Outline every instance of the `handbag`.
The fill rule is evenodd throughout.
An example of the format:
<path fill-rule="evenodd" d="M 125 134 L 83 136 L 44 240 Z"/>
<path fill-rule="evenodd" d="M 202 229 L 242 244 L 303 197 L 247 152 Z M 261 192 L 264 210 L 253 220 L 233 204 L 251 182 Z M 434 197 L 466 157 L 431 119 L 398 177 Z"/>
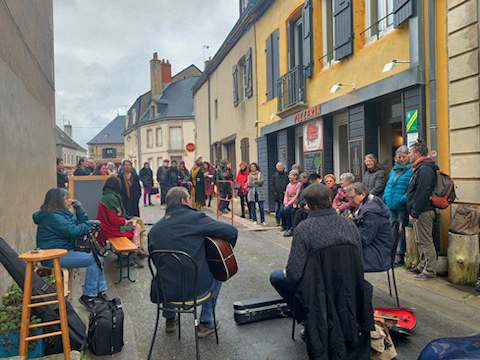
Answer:
<path fill-rule="evenodd" d="M 151 191 L 151 195 L 154 195 L 159 194 L 159 188 L 157 187 L 152 187 Z"/>
<path fill-rule="evenodd" d="M 92 228 L 88 232 L 88 233 L 82 236 L 76 238 L 74 244 L 74 251 L 80 252 L 91 253 L 92 254 L 99 269 L 103 271 L 103 266 L 98 257 L 106 257 L 107 253 L 106 249 L 102 249 L 99 244 L 95 237 L 95 233 L 97 233 L 99 229 L 100 225 L 95 223 Z"/>

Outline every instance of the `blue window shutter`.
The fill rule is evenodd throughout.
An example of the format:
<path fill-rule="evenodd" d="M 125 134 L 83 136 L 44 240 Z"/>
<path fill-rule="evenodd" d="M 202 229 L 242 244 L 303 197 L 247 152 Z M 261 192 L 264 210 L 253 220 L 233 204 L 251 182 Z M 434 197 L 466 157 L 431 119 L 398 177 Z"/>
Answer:
<path fill-rule="evenodd" d="M 305 68 L 304 70 L 306 78 L 310 78 L 313 74 L 313 65 L 312 42 L 312 0 L 305 0 L 305 3 L 302 12 L 303 41 L 303 64 Z"/>
<path fill-rule="evenodd" d="M 334 0 L 334 11 L 333 15 L 334 21 L 334 36 L 335 40 L 334 47 L 334 56 L 337 61 L 342 59 L 353 53 L 353 39 L 352 10 L 352 0 Z"/>
<path fill-rule="evenodd" d="M 273 72 L 273 66 L 272 45 L 272 35 L 271 35 L 267 38 L 266 43 L 266 78 L 267 90 L 266 94 L 267 98 L 267 101 L 273 99 L 274 91 L 272 86 Z"/>
<path fill-rule="evenodd" d="M 411 0 L 394 0 L 393 19 L 394 17 L 394 27 L 397 28 L 404 22 L 413 15 L 413 5 Z"/>
<path fill-rule="evenodd" d="M 246 55 L 247 75 L 247 85 L 246 94 L 249 99 L 253 94 L 253 88 L 252 69 L 252 50 L 250 47 Z"/>
<path fill-rule="evenodd" d="M 233 84 L 233 102 L 235 108 L 239 103 L 238 88 L 238 65 L 236 64 L 234 64 L 232 68 Z"/>
<path fill-rule="evenodd" d="M 278 95 L 278 80 L 280 76 L 279 73 L 279 30 L 277 29 L 272 35 L 272 79 L 273 97 L 277 97 Z"/>

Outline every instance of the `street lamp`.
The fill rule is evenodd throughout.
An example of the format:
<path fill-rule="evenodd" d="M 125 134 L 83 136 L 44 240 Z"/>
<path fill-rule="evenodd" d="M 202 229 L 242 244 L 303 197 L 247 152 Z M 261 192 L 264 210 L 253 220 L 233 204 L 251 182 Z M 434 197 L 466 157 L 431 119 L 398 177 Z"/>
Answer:
<path fill-rule="evenodd" d="M 407 64 L 411 63 L 408 61 L 403 61 L 393 60 L 384 65 L 382 72 L 384 72 L 383 73 L 391 71 L 396 65 L 398 63 Z"/>
<path fill-rule="evenodd" d="M 339 83 L 334 85 L 333 85 L 331 89 L 330 90 L 331 93 L 335 93 L 339 91 L 343 86 L 348 86 L 352 87 L 352 90 L 356 90 L 356 88 L 355 84 L 345 84 Z"/>

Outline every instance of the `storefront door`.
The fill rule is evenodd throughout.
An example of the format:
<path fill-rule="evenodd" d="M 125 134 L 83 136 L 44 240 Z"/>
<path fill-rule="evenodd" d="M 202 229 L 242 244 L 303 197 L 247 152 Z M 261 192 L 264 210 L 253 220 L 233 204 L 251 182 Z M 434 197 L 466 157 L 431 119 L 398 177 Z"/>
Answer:
<path fill-rule="evenodd" d="M 334 138 L 333 142 L 334 150 L 334 174 L 337 179 L 338 184 L 340 180 L 340 175 L 344 173 L 349 171 L 348 146 L 348 114 L 349 113 L 345 112 L 334 116 L 333 123 L 333 128 Z"/>
<path fill-rule="evenodd" d="M 402 128 L 402 124 L 400 120 L 400 122 L 395 122 L 388 124 L 380 125 L 378 128 L 379 148 L 378 152 L 379 158 L 379 162 L 384 168 L 388 174 L 392 168 L 394 164 L 394 158 L 396 149 L 403 144 Z"/>

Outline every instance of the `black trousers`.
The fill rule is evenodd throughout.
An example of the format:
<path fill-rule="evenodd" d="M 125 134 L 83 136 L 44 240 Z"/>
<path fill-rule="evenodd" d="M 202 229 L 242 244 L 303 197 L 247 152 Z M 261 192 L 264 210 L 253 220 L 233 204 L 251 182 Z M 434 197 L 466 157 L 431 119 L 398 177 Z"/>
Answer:
<path fill-rule="evenodd" d="M 250 209 L 248 205 L 246 198 L 248 196 L 239 194 L 238 196 L 240 197 L 241 205 L 242 216 L 245 216 L 245 205 L 247 205 L 248 215 L 249 213 L 249 218 L 251 219 Z"/>
<path fill-rule="evenodd" d="M 309 214 L 309 211 L 303 208 L 298 208 L 293 210 L 292 213 L 292 231 L 299 223 L 307 218 Z"/>

